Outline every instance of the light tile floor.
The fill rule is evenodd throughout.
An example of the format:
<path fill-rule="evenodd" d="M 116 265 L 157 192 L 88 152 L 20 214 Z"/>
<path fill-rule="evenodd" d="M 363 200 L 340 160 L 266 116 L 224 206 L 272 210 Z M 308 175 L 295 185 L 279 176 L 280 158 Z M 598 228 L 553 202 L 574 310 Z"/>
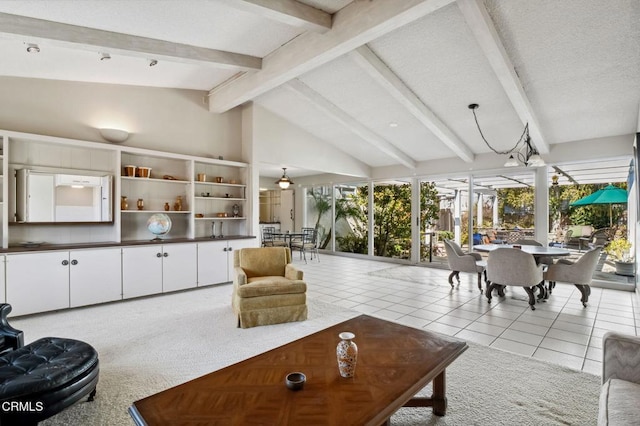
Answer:
<path fill-rule="evenodd" d="M 559 282 L 547 302 L 536 303 L 536 311 L 531 311 L 526 294 L 522 289 L 508 287 L 506 298 L 494 296 L 491 305 L 478 290 L 476 275 L 460 273 L 461 284 L 452 290 L 447 280 L 450 271 L 418 266 L 408 266 L 379 261 L 321 254 L 319 263 L 314 259 L 306 264 L 294 254 L 294 264 L 304 271 L 308 287 L 308 296 L 402 324 L 446 334 L 491 347 L 558 364 L 597 375 L 601 375 L 602 336 L 608 329 L 640 336 L 640 297 L 637 293 L 607 289 L 593 288 L 587 309 L 582 307 L 579 291 L 572 285 Z"/>

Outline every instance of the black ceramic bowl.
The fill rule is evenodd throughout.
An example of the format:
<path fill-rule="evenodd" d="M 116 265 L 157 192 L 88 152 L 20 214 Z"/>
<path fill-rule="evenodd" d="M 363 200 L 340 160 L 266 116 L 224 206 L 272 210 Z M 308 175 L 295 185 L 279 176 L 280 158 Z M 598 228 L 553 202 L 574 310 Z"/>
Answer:
<path fill-rule="evenodd" d="M 287 387 L 292 390 L 299 390 L 303 388 L 306 378 L 305 374 L 298 372 L 294 372 L 288 374 L 285 379 L 285 383 Z"/>

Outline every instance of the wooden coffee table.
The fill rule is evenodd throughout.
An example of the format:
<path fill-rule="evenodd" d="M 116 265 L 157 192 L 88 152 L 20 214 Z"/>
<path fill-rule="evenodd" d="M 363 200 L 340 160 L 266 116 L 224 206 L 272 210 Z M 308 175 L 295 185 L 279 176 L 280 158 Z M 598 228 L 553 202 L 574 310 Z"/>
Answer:
<path fill-rule="evenodd" d="M 445 393 L 445 369 L 468 348 L 465 341 L 401 325 L 365 315 L 361 315 L 298 340 L 135 402 L 128 410 L 137 425 L 244 425 L 249 424 L 282 425 L 319 424 L 332 425 L 375 425 L 386 424 L 393 413 L 403 406 L 432 406 L 436 415 L 445 415 L 447 404 Z M 354 378 L 345 379 L 339 375 L 336 358 L 336 346 L 339 341 L 338 334 L 344 331 L 354 332 L 359 351 Z M 307 378 L 304 388 L 298 391 L 289 390 L 283 381 L 288 372 L 302 371 Z M 431 397 L 414 397 L 417 393 L 433 380 L 433 393 Z"/>

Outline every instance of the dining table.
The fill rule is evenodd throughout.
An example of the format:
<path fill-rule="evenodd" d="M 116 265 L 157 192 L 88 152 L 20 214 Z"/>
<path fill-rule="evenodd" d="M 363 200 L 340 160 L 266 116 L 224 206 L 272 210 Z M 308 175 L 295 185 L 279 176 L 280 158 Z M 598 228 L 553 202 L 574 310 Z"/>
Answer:
<path fill-rule="evenodd" d="M 571 252 L 565 248 L 529 245 L 503 244 L 481 244 L 479 245 L 474 245 L 472 250 L 482 252 L 490 252 L 499 248 L 516 248 L 528 253 L 537 258 L 544 257 L 559 257 L 568 256 Z"/>
<path fill-rule="evenodd" d="M 304 237 L 304 233 L 300 232 L 275 232 L 272 234 L 274 238 L 279 238 L 283 240 L 287 246 L 291 249 L 292 243 L 293 241 L 297 241 L 302 242 Z"/>

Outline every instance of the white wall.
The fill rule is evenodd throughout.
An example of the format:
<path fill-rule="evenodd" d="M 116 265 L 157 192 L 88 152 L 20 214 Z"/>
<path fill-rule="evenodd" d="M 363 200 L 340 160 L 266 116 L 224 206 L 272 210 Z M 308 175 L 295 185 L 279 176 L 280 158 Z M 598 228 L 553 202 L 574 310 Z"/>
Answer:
<path fill-rule="evenodd" d="M 253 103 L 253 130 L 254 158 L 255 162 L 274 164 L 284 167 L 294 167 L 344 175 L 365 177 L 371 175 L 371 170 L 369 166 L 341 151 L 333 145 L 322 140 L 310 134 L 286 120 Z"/>
<path fill-rule="evenodd" d="M 123 145 L 192 155 L 217 157 L 221 155 L 228 160 L 242 161 L 241 132 L 241 116 L 239 108 L 223 114 L 215 114 L 208 111 L 205 91 L 171 89 L 8 77 L 0 77 L 0 129 L 93 141 L 104 142 L 96 129 L 102 127 L 113 127 L 128 130 L 132 134 Z"/>

